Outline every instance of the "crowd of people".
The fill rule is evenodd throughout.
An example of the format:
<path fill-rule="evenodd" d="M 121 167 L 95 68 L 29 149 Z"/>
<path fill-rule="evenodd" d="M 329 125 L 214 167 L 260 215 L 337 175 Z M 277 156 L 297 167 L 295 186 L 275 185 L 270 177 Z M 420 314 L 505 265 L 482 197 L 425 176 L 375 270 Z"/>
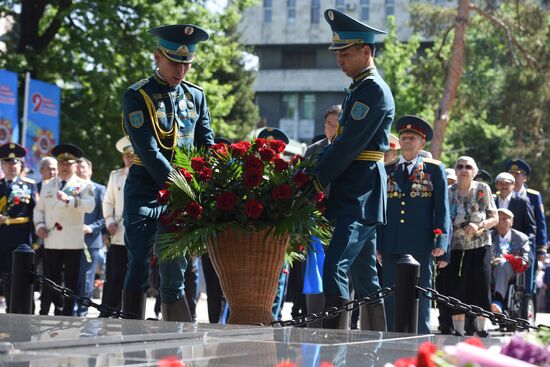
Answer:
<path fill-rule="evenodd" d="M 375 35 L 384 33 L 331 8 L 324 13 L 333 33 L 331 49 L 342 71 L 352 80 L 343 103 L 329 108 L 325 115 L 325 135 L 309 147 L 305 155 L 316 160 L 315 169 L 309 173 L 314 186 L 329 197 L 325 215 L 335 226 L 330 244 L 321 244 L 315 237 L 306 263 L 290 268 L 290 283 L 287 279 L 288 267 L 281 269 L 280 286 L 273 307 L 274 318 L 278 319 L 288 282 L 294 316 L 345 305 L 352 297 L 361 298 L 395 284 L 395 265 L 404 254 L 411 254 L 420 265 L 419 286 L 435 288 L 460 300 L 494 312 L 503 312 L 509 282 L 521 271 L 525 272 L 525 292 L 547 296 L 538 309 L 550 311 L 550 268 L 546 255 L 547 231 L 541 194 L 525 185 L 532 170 L 525 160 L 511 159 L 495 179 L 495 195 L 489 183 L 482 180 L 475 158 L 461 155 L 450 170 L 423 149 L 433 136 L 432 127 L 419 116 L 405 115 L 394 121 L 396 107 L 391 91 L 374 65 Z M 35 243 L 44 276 L 75 291 L 80 296 L 91 298 L 104 248 L 108 245 L 102 303 L 143 320 L 152 265 L 158 270 L 158 303 L 154 311 L 168 321 L 193 321 L 196 317 L 198 268 L 204 269 L 210 322 L 223 322 L 226 308 L 219 282 L 207 256 L 157 262 L 154 253 L 155 236 L 168 230 L 159 219 L 167 207 L 156 200 L 172 169 L 172 163 L 176 147 L 210 147 L 216 142 L 203 89 L 184 80 L 195 58 L 197 44 L 210 38 L 204 30 L 194 24 L 157 27 L 149 31 L 159 40 L 153 55 L 157 68 L 153 75 L 132 85 L 124 94 L 124 136 L 116 144 L 125 166 L 112 172 L 106 187 L 92 181 L 93 165 L 78 145 L 59 144 L 40 163 L 41 182 L 37 184 L 24 176 L 25 149 L 14 142 L 0 146 L 0 159 L 5 176 L 0 183 L 0 203 L 1 273 L 11 272 L 11 252 L 21 243 Z M 394 304 L 392 296 L 362 307 L 359 315 L 350 319 L 347 311 L 313 325 L 331 329 L 394 330 Z M 487 335 L 486 319 L 479 317 L 470 326 L 465 316 L 440 305 L 440 329 L 444 333 Z M 49 314 L 53 303 L 55 315 L 87 316 L 88 308 L 42 287 L 39 314 Z M 418 332 L 430 333 L 430 300 L 420 297 Z M 280 129 L 265 129 L 262 137 L 289 141 Z M 3 287 L 9 313 L 9 283 Z M 392 125 L 399 136 L 389 135 Z"/>

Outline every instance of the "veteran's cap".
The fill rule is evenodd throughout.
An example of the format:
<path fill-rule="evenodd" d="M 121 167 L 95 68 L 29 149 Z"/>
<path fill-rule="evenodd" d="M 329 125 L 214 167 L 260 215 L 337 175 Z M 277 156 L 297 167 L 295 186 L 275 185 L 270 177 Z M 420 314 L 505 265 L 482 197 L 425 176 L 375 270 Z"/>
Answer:
<path fill-rule="evenodd" d="M 396 128 L 400 134 L 407 132 L 411 132 L 415 133 L 419 135 L 427 141 L 431 140 L 433 136 L 433 131 L 430 125 L 426 121 L 421 118 L 417 116 L 411 115 L 405 115 L 399 119 L 396 123 Z"/>
<path fill-rule="evenodd" d="M 260 138 L 274 140 L 280 140 L 287 144 L 289 143 L 289 139 L 287 135 L 281 130 L 277 128 L 267 127 L 266 127 L 259 132 L 257 137 Z"/>
<path fill-rule="evenodd" d="M 21 158 L 25 157 L 26 153 L 26 149 L 22 146 L 16 143 L 7 143 L 0 146 L 0 160 L 17 162 L 21 160 Z"/>
<path fill-rule="evenodd" d="M 116 149 L 121 153 L 125 154 L 129 153 L 133 153 L 134 151 L 133 147 L 128 137 L 129 136 L 124 136 L 117 141 L 116 145 Z"/>
<path fill-rule="evenodd" d="M 392 150 L 397 150 L 401 148 L 400 146 L 398 137 L 392 134 L 390 134 L 389 139 L 389 149 Z"/>
<path fill-rule="evenodd" d="M 515 179 L 513 175 L 507 172 L 500 172 L 496 177 L 495 181 L 496 183 L 500 182 L 504 182 L 515 183 Z"/>
<path fill-rule="evenodd" d="M 505 164 L 505 170 L 511 173 L 522 173 L 528 176 L 529 176 L 531 172 L 531 168 L 527 162 L 521 159 L 510 159 L 512 160 L 508 160 Z"/>
<path fill-rule="evenodd" d="M 199 42 L 207 40 L 209 36 L 206 31 L 199 27 L 191 24 L 179 24 L 175 25 L 161 26 L 148 30 L 148 33 L 152 34 L 158 37 L 158 48 L 168 59 L 177 63 L 192 63 L 194 59 L 197 45 Z"/>
<path fill-rule="evenodd" d="M 329 46 L 329 50 L 335 50 L 344 49 L 358 43 L 374 44 L 376 34 L 386 34 L 387 32 L 374 28 L 355 19 L 335 9 L 327 9 L 324 14 L 326 20 L 330 25 L 332 32 L 332 44 Z"/>
<path fill-rule="evenodd" d="M 62 162 L 66 162 L 75 163 L 79 159 L 83 157 L 83 152 L 78 146 L 71 144 L 59 144 L 52 149 L 52 154 L 58 161 Z"/>

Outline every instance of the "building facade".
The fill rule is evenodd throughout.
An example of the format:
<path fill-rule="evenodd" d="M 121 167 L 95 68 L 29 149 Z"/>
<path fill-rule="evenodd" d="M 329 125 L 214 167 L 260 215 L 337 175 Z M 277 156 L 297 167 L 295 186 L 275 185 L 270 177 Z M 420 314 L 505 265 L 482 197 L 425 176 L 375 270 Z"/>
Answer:
<path fill-rule="evenodd" d="M 342 73 L 336 63 L 335 55 L 328 50 L 332 33 L 323 15 L 326 8 L 334 8 L 379 29 L 387 29 L 387 16 L 395 16 L 399 40 L 407 40 L 411 34 L 410 28 L 406 26 L 409 19 L 409 0 L 261 0 L 260 4 L 245 10 L 241 24 L 241 42 L 254 48 L 254 54 L 258 57 L 259 65 L 258 76 L 254 87 L 261 117 L 265 125 L 282 128 L 291 138 L 308 143 L 315 135 L 324 134 L 323 119 L 325 110 L 331 106 L 342 102 L 344 97 L 344 88 L 350 84 L 350 79 Z M 381 36 L 377 41 L 383 41 Z"/>

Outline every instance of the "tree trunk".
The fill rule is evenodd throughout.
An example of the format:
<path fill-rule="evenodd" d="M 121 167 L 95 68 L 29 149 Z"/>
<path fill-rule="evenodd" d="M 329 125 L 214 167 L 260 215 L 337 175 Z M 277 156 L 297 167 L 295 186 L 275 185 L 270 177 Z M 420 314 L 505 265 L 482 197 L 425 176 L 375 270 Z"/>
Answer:
<path fill-rule="evenodd" d="M 455 26 L 455 33 L 452 48 L 451 59 L 449 65 L 444 91 L 435 114 L 434 131 L 434 135 L 431 144 L 431 152 L 434 158 L 438 159 L 441 157 L 446 128 L 449 122 L 451 109 L 457 94 L 461 79 L 463 67 L 465 44 L 465 38 L 469 14 L 469 10 L 470 0 L 458 0 L 458 9 Z"/>

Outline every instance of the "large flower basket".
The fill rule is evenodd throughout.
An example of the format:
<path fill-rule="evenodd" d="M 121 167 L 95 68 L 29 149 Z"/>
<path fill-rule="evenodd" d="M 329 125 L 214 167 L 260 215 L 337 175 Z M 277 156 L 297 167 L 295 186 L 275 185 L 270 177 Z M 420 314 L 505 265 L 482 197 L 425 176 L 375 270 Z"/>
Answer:
<path fill-rule="evenodd" d="M 227 230 L 209 235 L 207 246 L 207 250 L 220 281 L 221 287 L 228 303 L 230 312 L 228 324 L 268 324 L 274 321 L 272 313 L 272 308 L 285 256 L 285 252 L 289 241 L 289 236 L 266 236 L 267 229 L 259 231 L 229 228 Z"/>

